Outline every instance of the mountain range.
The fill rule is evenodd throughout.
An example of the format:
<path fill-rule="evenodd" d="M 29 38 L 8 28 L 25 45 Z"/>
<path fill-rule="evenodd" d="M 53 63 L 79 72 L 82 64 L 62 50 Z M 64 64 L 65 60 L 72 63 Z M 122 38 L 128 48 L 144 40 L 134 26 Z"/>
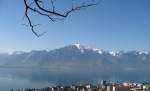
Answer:
<path fill-rule="evenodd" d="M 54 64 L 69 64 L 74 63 L 74 64 L 78 63 L 80 64 L 82 63 L 86 65 L 88 63 L 94 64 L 95 62 L 95 65 L 103 65 L 108 64 L 112 65 L 114 64 L 119 65 L 124 64 L 135 65 L 139 64 L 140 65 L 145 65 L 150 63 L 150 53 L 146 52 L 138 51 L 131 51 L 127 52 L 121 51 L 105 51 L 101 49 L 86 47 L 80 44 L 74 44 L 72 45 L 67 46 L 57 49 L 56 49 L 49 51 L 41 50 L 43 51 L 36 51 L 34 50 L 30 52 L 15 52 L 11 54 L 0 54 L 0 64 L 7 65 L 15 65 L 37 66 L 48 66 Z"/>
<path fill-rule="evenodd" d="M 33 70 L 31 72 L 27 70 L 26 74 L 24 70 L 20 72 L 16 75 L 19 76 L 26 75 L 22 77 L 28 77 L 33 79 L 36 77 L 40 77 L 37 79 L 45 79 L 45 80 L 49 79 L 51 80 L 56 79 L 56 76 L 58 76 L 60 82 L 63 79 L 66 83 L 66 79 L 70 79 L 68 81 L 77 79 L 76 82 L 77 82 L 82 79 L 82 80 L 87 81 L 92 78 L 92 82 L 94 77 L 94 79 L 112 79 L 123 80 L 130 79 L 136 81 L 138 78 L 138 82 L 140 80 L 145 80 L 149 79 L 150 74 L 149 70 L 150 68 L 149 63 L 150 65 L 150 53 L 148 52 L 136 51 L 130 51 L 126 52 L 122 51 L 105 51 L 101 49 L 86 47 L 80 44 L 75 44 L 71 45 L 49 51 L 44 50 L 40 51 L 22 52 L 15 52 L 11 54 L 5 54 L 1 53 L 0 56 L 0 67 L 11 68 L 24 69 L 29 68 Z M 36 68 L 36 73 L 35 71 L 33 72 Z"/>

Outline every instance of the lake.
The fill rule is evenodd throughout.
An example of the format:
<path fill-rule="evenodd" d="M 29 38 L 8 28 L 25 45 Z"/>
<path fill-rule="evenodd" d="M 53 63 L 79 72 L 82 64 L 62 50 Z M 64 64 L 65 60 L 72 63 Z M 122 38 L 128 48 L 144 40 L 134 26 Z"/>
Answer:
<path fill-rule="evenodd" d="M 57 69 L 37 68 L 32 68 L 34 69 L 28 68 L 0 68 L 0 91 L 10 91 L 11 88 L 15 89 L 32 88 L 39 88 L 56 85 L 67 85 L 71 84 L 88 83 L 98 83 L 102 80 L 115 81 L 125 81 L 127 80 L 139 82 L 144 81 L 149 81 L 149 75 L 145 76 L 142 74 L 130 74 L 132 73 L 125 74 L 124 72 L 124 74 L 109 72 L 95 72 L 89 71 L 89 72 L 84 71 L 84 73 L 81 69 L 81 72 L 77 71 L 75 71 L 67 70 L 63 71 L 60 69 L 55 70 Z"/>

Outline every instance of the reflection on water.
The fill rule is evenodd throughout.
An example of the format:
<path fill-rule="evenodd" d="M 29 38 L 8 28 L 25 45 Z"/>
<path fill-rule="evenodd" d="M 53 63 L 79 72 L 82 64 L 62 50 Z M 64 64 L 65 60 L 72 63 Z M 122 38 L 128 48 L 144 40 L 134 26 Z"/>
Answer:
<path fill-rule="evenodd" d="M 46 81 L 39 81 L 38 83 L 38 78 L 36 78 L 36 76 L 31 74 L 33 72 L 34 75 L 35 72 L 34 71 L 27 69 L 12 69 L 8 68 L 10 69 L 4 68 L 0 68 L 0 91 L 11 91 L 9 90 L 13 88 L 14 89 L 30 88 L 35 87 L 39 88 L 37 87 L 45 87 L 51 85 L 53 85 L 52 82 L 48 81 L 50 82 Z M 35 77 L 35 78 L 37 81 L 37 82 L 31 79 L 34 78 Z M 37 73 L 38 75 L 38 71 L 37 69 Z"/>
<path fill-rule="evenodd" d="M 132 72 L 128 73 L 130 72 L 124 73 L 126 72 L 120 73 L 121 72 L 116 73 L 112 71 L 113 72 L 108 72 L 107 70 L 103 71 L 90 71 L 82 70 L 78 71 L 74 70 L 64 70 L 58 69 L 60 70 L 48 69 L 43 69 L 37 68 L 37 69 L 13 68 L 0 68 L 0 91 L 10 91 L 10 89 L 30 88 L 34 87 L 38 88 L 41 87 L 45 87 L 51 85 L 55 85 L 62 84 L 60 85 L 73 84 L 77 84 L 81 82 L 84 83 L 97 83 L 101 80 L 118 81 L 127 80 L 138 81 L 142 81 L 147 80 L 149 79 L 149 75 L 147 75 L 145 76 L 138 72 L 138 74 L 136 74 Z"/>

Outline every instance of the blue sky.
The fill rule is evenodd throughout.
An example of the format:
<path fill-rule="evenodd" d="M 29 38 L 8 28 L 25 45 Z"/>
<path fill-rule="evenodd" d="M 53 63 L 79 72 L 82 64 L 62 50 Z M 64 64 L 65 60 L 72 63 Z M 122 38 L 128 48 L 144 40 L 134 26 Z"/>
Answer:
<path fill-rule="evenodd" d="M 49 50 L 57 48 L 75 43 L 80 43 L 84 45 L 98 48 L 106 50 L 139 50 L 150 51 L 150 0 L 103 0 L 100 5 L 76 12 L 67 18 L 66 18 L 64 22 L 58 21 L 60 22 L 49 22 L 47 19 L 36 16 L 33 16 L 40 21 L 37 22 L 43 24 L 38 28 L 39 32 L 46 31 L 48 32 L 45 35 L 39 38 L 35 37 L 31 32 L 29 28 L 22 25 L 27 22 L 23 19 L 24 13 L 23 0 L 12 0 L 14 1 L 6 0 L 2 0 L 0 3 L 0 52 L 5 52 L 20 51 L 41 50 L 45 50 L 43 49 Z"/>

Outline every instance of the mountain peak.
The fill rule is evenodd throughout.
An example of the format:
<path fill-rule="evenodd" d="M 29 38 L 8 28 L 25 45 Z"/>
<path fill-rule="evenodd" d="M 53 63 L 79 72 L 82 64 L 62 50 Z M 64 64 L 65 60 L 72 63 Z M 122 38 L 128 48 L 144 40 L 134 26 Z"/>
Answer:
<path fill-rule="evenodd" d="M 78 43 L 76 43 L 71 46 L 73 46 L 80 50 L 82 54 L 83 52 L 84 54 L 84 51 L 85 47 Z"/>
<path fill-rule="evenodd" d="M 80 50 L 82 54 L 83 53 L 84 53 L 85 50 L 91 50 L 100 54 L 103 54 L 104 51 L 100 49 L 96 48 L 92 48 L 90 47 L 84 46 L 78 43 L 76 43 L 72 45 L 74 47 Z"/>
<path fill-rule="evenodd" d="M 77 43 L 76 43 L 72 45 L 80 49 L 81 48 L 81 44 Z"/>
<path fill-rule="evenodd" d="M 95 48 L 92 50 L 100 54 L 103 54 L 103 50 Z"/>
<path fill-rule="evenodd" d="M 120 51 L 110 51 L 109 54 L 111 54 L 113 56 L 118 56 L 119 52 Z"/>
<path fill-rule="evenodd" d="M 141 55 L 142 54 L 148 54 L 148 52 L 146 51 L 137 51 L 136 50 L 137 54 Z"/>

